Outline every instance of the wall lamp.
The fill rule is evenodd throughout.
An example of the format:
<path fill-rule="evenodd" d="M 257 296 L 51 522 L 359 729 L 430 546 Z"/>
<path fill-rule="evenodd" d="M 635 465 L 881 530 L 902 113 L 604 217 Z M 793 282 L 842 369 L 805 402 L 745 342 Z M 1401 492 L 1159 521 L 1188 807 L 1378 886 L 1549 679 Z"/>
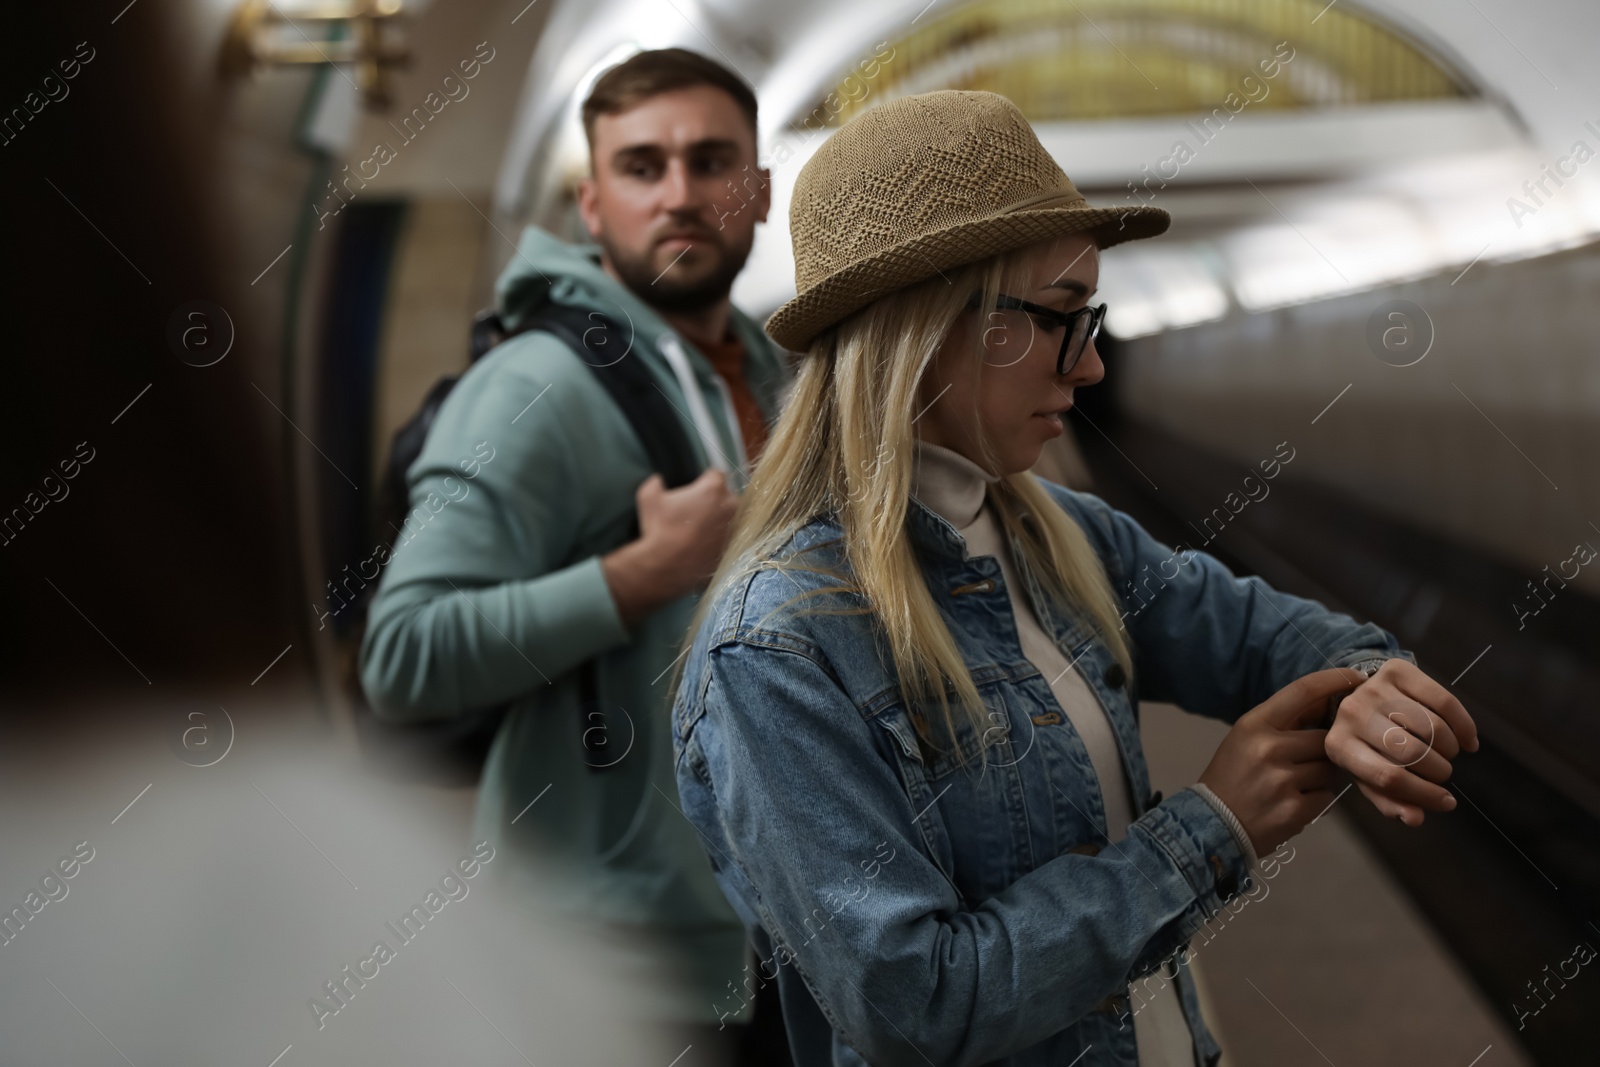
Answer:
<path fill-rule="evenodd" d="M 320 0 L 304 1 L 243 0 L 233 12 L 223 44 L 221 62 L 224 75 L 235 77 L 251 75 L 271 67 L 315 65 L 329 63 L 353 66 L 357 84 L 369 109 L 384 110 L 391 104 L 390 72 L 409 64 L 410 54 L 402 35 L 402 0 Z"/>

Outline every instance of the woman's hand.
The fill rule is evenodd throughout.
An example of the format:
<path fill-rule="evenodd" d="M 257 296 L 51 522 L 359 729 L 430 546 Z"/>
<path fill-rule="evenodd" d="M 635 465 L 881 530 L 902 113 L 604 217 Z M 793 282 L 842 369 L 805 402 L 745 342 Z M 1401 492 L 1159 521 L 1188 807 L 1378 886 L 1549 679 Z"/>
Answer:
<path fill-rule="evenodd" d="M 1327 731 L 1309 728 L 1325 719 L 1330 699 L 1349 692 L 1368 680 L 1358 671 L 1342 667 L 1304 675 L 1240 717 L 1225 737 L 1199 780 L 1210 788 L 1239 819 L 1259 855 L 1265 855 L 1296 835 L 1333 802 L 1337 770 L 1324 753 Z"/>
<path fill-rule="evenodd" d="M 1451 762 L 1461 750 L 1476 751 L 1479 746 L 1475 724 L 1460 702 L 1443 687 L 1405 659 L 1391 659 L 1339 704 L 1335 720 L 1325 739 L 1326 757 L 1355 776 L 1357 785 L 1382 814 L 1398 818 L 1410 827 L 1422 824 L 1425 810 L 1450 811 L 1457 805 L 1454 796 L 1442 785 L 1452 774 Z"/>

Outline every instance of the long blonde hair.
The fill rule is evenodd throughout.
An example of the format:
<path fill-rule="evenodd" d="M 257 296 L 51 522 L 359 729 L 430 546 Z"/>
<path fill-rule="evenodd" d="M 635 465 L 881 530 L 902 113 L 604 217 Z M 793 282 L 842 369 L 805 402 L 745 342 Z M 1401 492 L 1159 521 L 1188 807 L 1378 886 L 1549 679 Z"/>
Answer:
<path fill-rule="evenodd" d="M 921 733 L 926 727 L 916 709 L 936 703 L 953 747 L 962 718 L 987 740 L 988 716 L 964 660 L 933 599 L 905 529 L 911 486 L 919 383 L 976 288 L 983 292 L 984 323 L 998 293 L 1025 282 L 1036 249 L 1023 247 L 886 295 L 818 337 L 802 360 L 777 423 L 740 501 L 729 545 L 689 628 L 686 640 L 691 645 L 718 590 L 746 574 L 765 569 L 810 571 L 828 576 L 839 584 L 800 593 L 776 610 L 810 597 L 848 593 L 864 607 L 828 610 L 828 614 L 874 613 L 891 653 L 902 696 Z M 1050 595 L 1087 616 L 1117 660 L 1131 671 L 1130 657 L 1107 573 L 1081 529 L 1028 472 L 1006 475 L 990 486 L 989 496 L 1006 532 L 1018 540 L 1027 564 Z M 848 573 L 773 555 L 801 525 L 832 511 L 839 521 Z M 986 359 L 982 341 L 973 343 L 970 359 Z M 947 686 L 954 689 L 956 708 L 948 700 Z M 1037 523 L 1019 521 L 1030 513 Z"/>

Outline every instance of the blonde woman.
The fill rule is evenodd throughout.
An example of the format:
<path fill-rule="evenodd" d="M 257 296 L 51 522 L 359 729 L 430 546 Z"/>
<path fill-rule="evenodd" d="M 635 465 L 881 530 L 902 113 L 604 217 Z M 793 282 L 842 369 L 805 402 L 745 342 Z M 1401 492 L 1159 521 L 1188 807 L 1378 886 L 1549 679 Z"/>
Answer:
<path fill-rule="evenodd" d="M 881 105 L 844 125 L 799 174 L 791 217 L 799 294 L 767 323 L 772 338 L 805 356 L 773 437 L 740 505 L 731 545 L 701 604 L 673 708 L 676 772 L 684 812 L 701 834 L 720 883 L 762 953 L 754 972 L 729 977 L 735 994 L 777 981 L 796 1064 L 1212 1065 L 1219 1056 L 1186 967 L 1202 919 L 1253 886 L 1251 868 L 1333 802 L 1341 767 L 1380 809 L 1413 825 L 1454 803 L 1443 782 L 1458 751 L 1477 747 L 1475 726 L 1458 701 L 1420 671 L 1389 633 L 1231 573 L 1207 554 L 1157 544 L 1126 514 L 1027 473 L 1074 398 L 1104 373 L 1093 341 L 1104 305 L 1093 307 L 1101 248 L 1166 230 L 1164 210 L 1090 209 L 1009 101 L 987 92 L 934 92 Z M 1151 793 L 1135 715 L 1138 699 L 1168 700 L 1233 725 L 1198 784 L 1165 799 Z"/>

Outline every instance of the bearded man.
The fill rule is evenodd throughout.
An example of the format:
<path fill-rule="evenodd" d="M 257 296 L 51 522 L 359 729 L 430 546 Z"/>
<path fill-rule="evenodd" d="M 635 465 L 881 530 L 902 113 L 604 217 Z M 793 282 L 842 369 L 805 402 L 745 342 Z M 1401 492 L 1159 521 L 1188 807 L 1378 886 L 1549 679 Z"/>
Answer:
<path fill-rule="evenodd" d="M 638 54 L 601 75 L 581 108 L 592 168 L 578 188 L 578 209 L 593 244 L 577 247 L 530 226 L 496 287 L 498 317 L 513 332 L 557 304 L 589 314 L 606 352 L 644 363 L 703 462 L 697 480 L 668 489 L 627 417 L 578 352 L 550 331 L 520 332 L 475 363 L 448 395 L 407 478 L 412 505 L 443 494 L 452 500 L 419 535 L 397 546 L 371 610 L 361 652 L 362 685 L 379 716 L 395 721 L 449 720 L 510 703 L 485 765 L 475 817 L 475 838 L 506 846 L 496 874 L 561 907 L 618 952 L 637 954 L 649 1016 L 694 1046 L 682 1063 L 783 1062 L 781 1022 L 753 1028 L 760 985 L 741 921 L 723 897 L 696 833 L 678 809 L 671 745 L 669 677 L 697 599 L 724 552 L 739 493 L 775 419 L 789 368 L 758 326 L 731 305 L 729 293 L 769 207 L 769 175 L 757 162 L 756 98 L 740 77 L 695 52 L 668 48 Z M 484 441 L 496 450 L 459 501 L 449 490 L 457 462 Z"/>

